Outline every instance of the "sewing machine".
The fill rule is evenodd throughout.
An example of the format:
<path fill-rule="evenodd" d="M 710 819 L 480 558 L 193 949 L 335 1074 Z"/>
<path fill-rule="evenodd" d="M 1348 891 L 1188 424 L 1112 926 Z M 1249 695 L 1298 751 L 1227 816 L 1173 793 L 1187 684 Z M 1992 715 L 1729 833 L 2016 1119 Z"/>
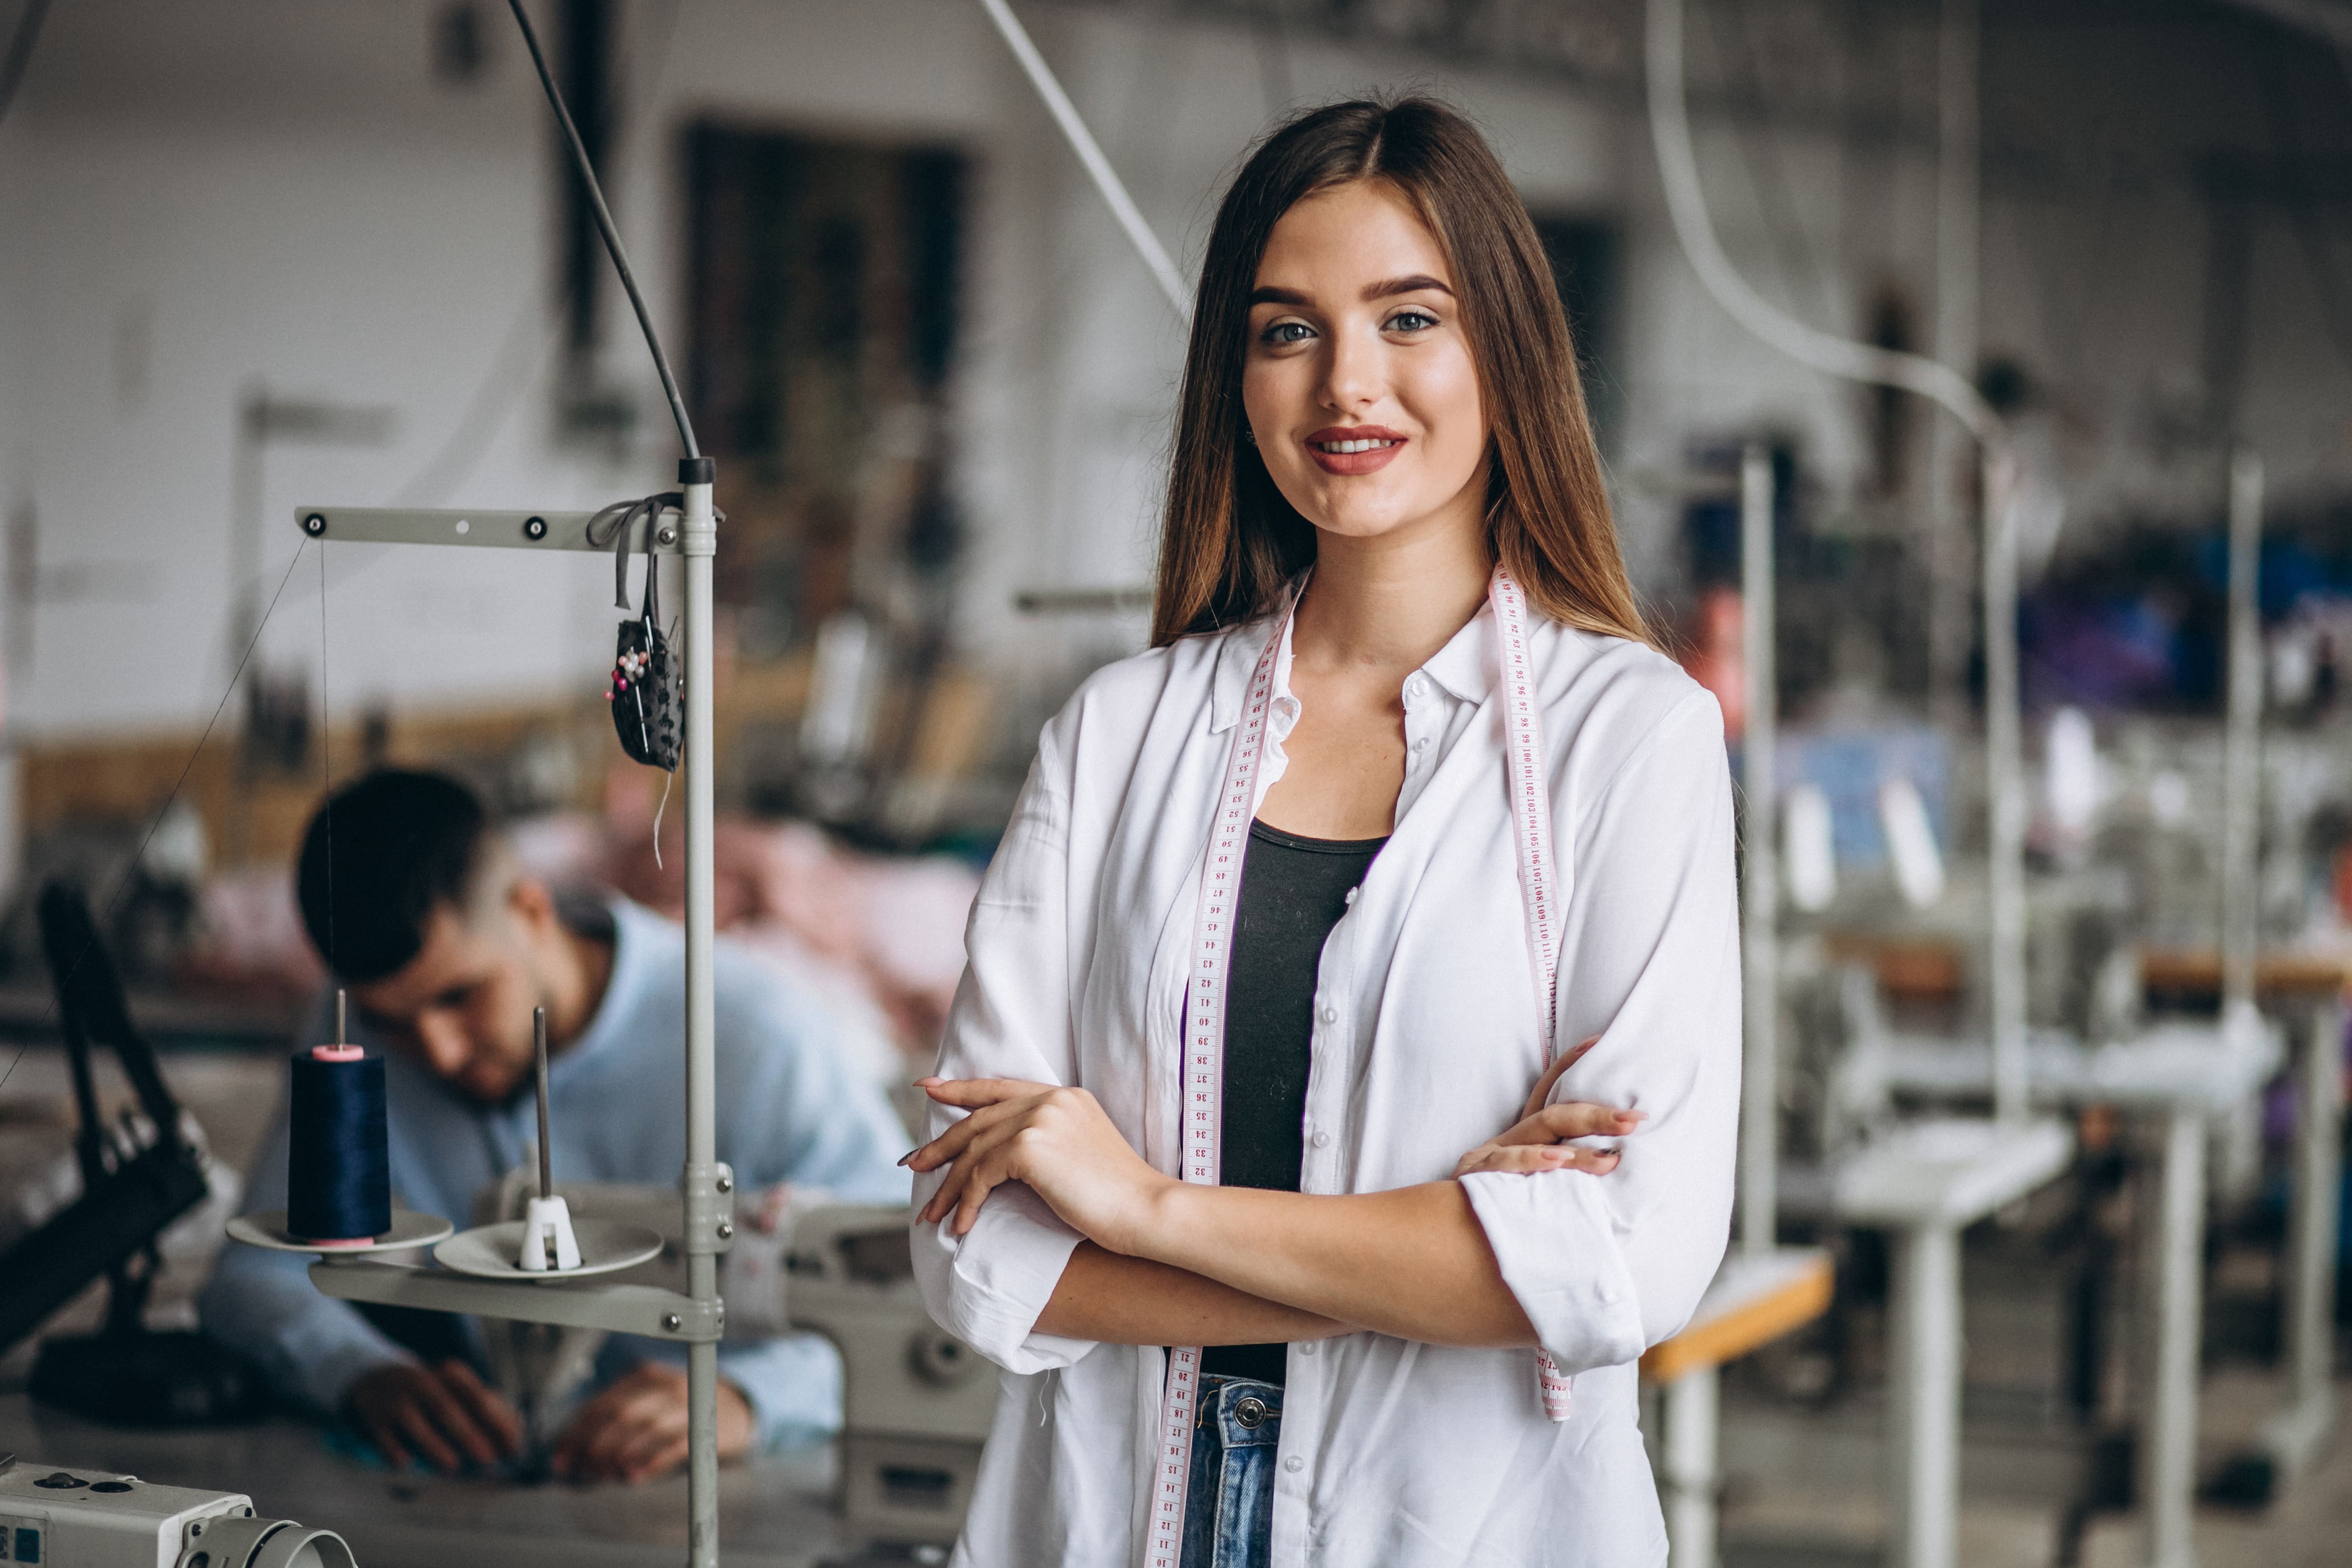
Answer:
<path fill-rule="evenodd" d="M 823 1334 L 838 1348 L 845 1368 L 844 1426 L 839 1444 L 837 1496 L 844 1538 L 903 1545 L 951 1544 L 965 1515 L 999 1388 L 992 1369 L 977 1353 L 931 1322 L 916 1290 L 905 1208 L 834 1204 L 823 1195 L 779 1187 L 739 1196 L 731 1247 L 722 1257 L 720 1282 L 730 1339 L 766 1338 L 800 1329 Z M 601 1334 L 594 1331 L 486 1320 L 494 1379 L 525 1414 L 535 1440 L 550 1437 L 592 1368 Z M 675 1289 L 683 1277 L 676 1192 L 651 1185 L 558 1182 L 554 1188 L 575 1216 L 642 1225 L 664 1234 L 661 1256 L 615 1278 Z M 536 1187 L 527 1164 L 479 1195 L 473 1218 L 478 1224 L 515 1218 Z"/>
<path fill-rule="evenodd" d="M 14 1454 L 0 1454 L 0 1562 L 72 1568 L 355 1568 L 352 1553 L 339 1535 L 284 1520 L 257 1517 L 248 1496 L 151 1484 L 126 1474 L 17 1461 Z"/>

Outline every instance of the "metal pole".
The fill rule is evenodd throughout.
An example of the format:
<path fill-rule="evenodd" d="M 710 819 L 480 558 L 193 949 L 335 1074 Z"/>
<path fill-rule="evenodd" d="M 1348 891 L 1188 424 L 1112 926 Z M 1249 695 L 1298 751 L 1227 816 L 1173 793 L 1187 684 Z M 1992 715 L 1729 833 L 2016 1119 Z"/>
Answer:
<path fill-rule="evenodd" d="M 1717 1568 L 1717 1479 L 1719 1381 L 1718 1367 L 1711 1364 L 1687 1371 L 1664 1387 L 1664 1468 L 1670 1568 Z"/>
<path fill-rule="evenodd" d="M 1742 1249 L 1752 1257 L 1770 1251 L 1777 1240 L 1778 896 L 1777 835 L 1774 504 L 1770 455 L 1761 443 L 1749 443 L 1742 453 L 1741 483 L 1744 702 L 1741 757 L 1746 813 L 1743 872 L 1745 1037 L 1740 1172 Z"/>
<path fill-rule="evenodd" d="M 1958 1470 L 1960 1319 L 1958 1232 L 1948 1223 L 1929 1222 L 1898 1232 L 1895 1239 L 1894 1347 L 1899 1370 L 1894 1381 L 1892 1462 L 1888 1478 L 1891 1529 L 1888 1559 L 1895 1568 L 1955 1568 Z"/>
<path fill-rule="evenodd" d="M 2265 1425 L 2262 1443 L 2284 1479 L 2305 1472 L 2319 1454 L 2334 1427 L 2334 1313 L 2340 1187 L 2342 1121 L 2341 1061 L 2347 1011 L 2339 998 L 2314 1006 L 2302 1024 L 2295 1071 L 2298 1081 L 2298 1114 L 2290 1228 L 2289 1270 L 2284 1323 L 2290 1386 L 2283 1409 Z"/>
<path fill-rule="evenodd" d="M 2333 1416 L 2334 1302 L 2340 1192 L 2342 1107 L 2341 1062 L 2346 1015 L 2340 1000 L 2315 1008 L 2306 1031 L 2302 1064 L 2302 1114 L 2307 1129 L 2298 1142 L 2299 1188 L 2296 1200 L 2290 1363 L 2297 1403 L 2315 1412 L 2323 1430 Z"/>
<path fill-rule="evenodd" d="M 698 1302 L 718 1301 L 717 1240 L 698 1220 L 711 1214 L 718 1188 L 715 1140 L 715 1021 L 712 958 L 715 911 L 712 574 L 718 538 L 711 495 L 716 465 L 708 458 L 688 458 L 679 465 L 684 500 L 682 556 L 685 580 L 684 740 L 687 1160 L 683 1179 L 690 1232 L 687 1239 L 688 1295 Z M 718 1568 L 717 1344 L 699 1342 L 688 1346 L 690 1568 Z"/>
<path fill-rule="evenodd" d="M 1981 476 L 1986 703 L 1986 757 L 1989 823 L 1989 982 L 1996 1117 L 2011 1124 L 2022 1124 L 2028 1113 L 2026 972 L 2026 920 L 2023 858 L 2027 805 L 2021 767 L 2019 668 L 2016 634 L 2017 550 L 2007 462 L 1994 447 L 1987 450 Z"/>
<path fill-rule="evenodd" d="M 1017 60 L 1122 229 L 1181 319 L 1190 323 L 1192 300 L 1178 267 L 1158 239 L 1030 37 L 1004 0 L 979 0 L 982 7 Z"/>
<path fill-rule="evenodd" d="M 2222 1018 L 2226 1027 L 2251 1016 L 2255 998 L 2258 913 L 2256 896 L 2259 820 L 2259 725 L 2263 688 L 2258 596 L 2259 558 L 2264 475 L 2260 457 L 2241 447 L 2231 455 L 2229 503 L 2228 675 L 2224 768 L 2221 876 Z"/>
<path fill-rule="evenodd" d="M 1934 358 L 1966 372 L 1979 354 L 1979 8 L 1978 0 L 1944 0 L 1938 45 L 1939 127 Z M 1931 411 L 1927 499 L 1931 705 L 1956 725 L 1965 710 L 1965 668 L 1969 649 L 1969 536 L 1957 493 L 1968 432 Z"/>
<path fill-rule="evenodd" d="M 2154 1334 L 2148 1382 L 2149 1399 L 2143 1425 L 2140 1488 L 2145 1508 L 2143 1562 L 2147 1568 L 2194 1568 L 2196 1558 L 2191 1529 L 2198 1420 L 2205 1120 L 2200 1112 L 2178 1108 L 2165 1116 L 2156 1223 L 2152 1228 Z"/>
<path fill-rule="evenodd" d="M 542 1006 L 534 1009 L 535 1090 L 538 1134 L 537 1159 L 539 1177 L 538 1196 L 542 1199 L 551 1198 L 551 1162 L 550 1129 L 548 1046 L 546 1009 Z M 657 570 L 650 564 L 648 570 Z"/>

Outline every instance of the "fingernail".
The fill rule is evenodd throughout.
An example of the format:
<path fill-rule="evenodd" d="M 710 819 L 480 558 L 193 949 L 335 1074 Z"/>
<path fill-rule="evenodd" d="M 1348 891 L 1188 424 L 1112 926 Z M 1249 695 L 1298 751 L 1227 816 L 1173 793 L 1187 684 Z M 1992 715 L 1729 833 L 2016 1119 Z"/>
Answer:
<path fill-rule="evenodd" d="M 908 1166 L 914 1155 L 914 1151 L 910 1151 L 899 1157 L 896 1164 L 902 1168 Z"/>

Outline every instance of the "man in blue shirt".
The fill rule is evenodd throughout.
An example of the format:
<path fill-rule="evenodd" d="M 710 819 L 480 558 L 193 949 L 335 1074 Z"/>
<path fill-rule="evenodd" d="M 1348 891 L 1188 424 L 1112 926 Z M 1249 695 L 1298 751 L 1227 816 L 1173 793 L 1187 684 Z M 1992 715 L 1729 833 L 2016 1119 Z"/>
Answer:
<path fill-rule="evenodd" d="M 386 1056 L 392 1186 L 402 1206 L 464 1222 L 480 1188 L 524 1162 L 535 1133 L 533 1009 L 548 1012 L 552 1166 L 558 1180 L 675 1184 L 684 1163 L 684 937 L 673 924 L 624 899 L 562 900 L 519 866 L 470 790 L 440 775 L 383 769 L 332 796 L 306 831 L 297 882 L 306 927 L 353 1003 L 353 1039 Z M 516 1411 L 481 1379 L 478 1326 L 438 1314 L 373 1315 L 312 1289 L 300 1257 L 229 1246 L 200 1303 L 206 1331 L 259 1358 L 282 1396 L 324 1413 L 347 1413 L 395 1464 L 414 1458 L 443 1469 L 492 1466 L 518 1452 L 524 1434 Z M 723 941 L 716 950 L 718 1153 L 748 1191 L 787 1181 L 855 1202 L 905 1203 L 910 1178 L 894 1164 L 909 1144 L 880 1088 L 841 1045 L 845 1026 L 774 967 Z M 687 1397 L 682 1359 L 670 1345 L 616 1336 L 598 1359 L 599 1386 L 556 1440 L 551 1461 L 561 1477 L 640 1479 L 669 1470 L 686 1458 Z M 831 1345 L 810 1335 L 721 1345 L 719 1421 L 721 1456 L 822 1436 L 839 1426 L 840 1367 Z M 283 1108 L 248 1179 L 251 1209 L 286 1207 L 287 1134 Z"/>

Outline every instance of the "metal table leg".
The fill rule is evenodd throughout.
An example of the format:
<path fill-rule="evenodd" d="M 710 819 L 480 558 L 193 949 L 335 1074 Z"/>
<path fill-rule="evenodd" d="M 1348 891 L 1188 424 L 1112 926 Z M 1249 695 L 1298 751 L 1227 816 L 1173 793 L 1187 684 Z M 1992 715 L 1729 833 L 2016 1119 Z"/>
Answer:
<path fill-rule="evenodd" d="M 1891 1563 L 1896 1568 L 1955 1568 L 1958 1501 L 1961 1312 L 1958 1231 L 1950 1224 L 1930 1222 L 1895 1232 L 1894 1293 L 1893 1463 L 1890 1471 Z"/>
<path fill-rule="evenodd" d="M 1719 1376 L 1717 1366 L 1710 1364 L 1691 1369 L 1664 1387 L 1664 1487 L 1671 1568 L 1717 1568 L 1717 1506 Z"/>
<path fill-rule="evenodd" d="M 2204 1203 L 2205 1117 L 2196 1110 L 2173 1110 L 2164 1116 L 2157 1211 L 2151 1229 L 2155 1267 L 2150 1293 L 2154 1330 L 2141 1433 L 2139 1491 L 2144 1513 L 2143 1562 L 2147 1568 L 2194 1568 L 2196 1559 L 2191 1529 L 2198 1417 Z"/>
<path fill-rule="evenodd" d="M 2284 1406 L 2265 1425 L 2261 1442 L 2282 1482 L 2306 1469 L 2325 1446 L 2334 1424 L 2334 1322 L 2343 1109 L 2340 1062 L 2346 1013 L 2341 1000 L 2314 1008 L 2300 1031 L 2295 1069 L 2298 1106 L 2284 1332 L 2290 1387 Z"/>

